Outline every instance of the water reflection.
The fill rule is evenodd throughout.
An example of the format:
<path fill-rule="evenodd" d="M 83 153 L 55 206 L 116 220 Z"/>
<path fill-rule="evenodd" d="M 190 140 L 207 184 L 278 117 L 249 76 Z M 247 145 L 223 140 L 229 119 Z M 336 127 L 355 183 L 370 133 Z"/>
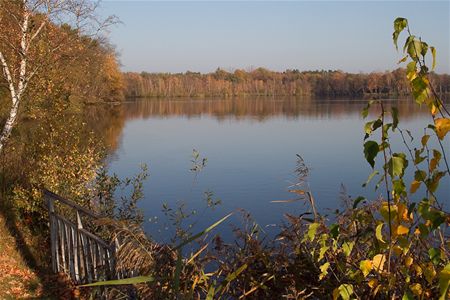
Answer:
<path fill-rule="evenodd" d="M 149 164 L 150 176 L 145 186 L 145 198 L 141 205 L 147 217 L 165 218 L 161 210 L 163 201 L 172 206 L 183 203 L 189 208 L 201 211 L 206 206 L 203 195 L 204 191 L 213 191 L 216 198 L 220 198 L 223 204 L 213 212 L 201 214 L 196 220 L 198 228 L 204 228 L 225 214 L 238 208 L 248 210 L 258 223 L 264 226 L 280 222 L 285 212 L 300 213 L 304 208 L 301 203 L 289 204 L 273 204 L 272 200 L 290 199 L 293 195 L 287 192 L 288 186 L 296 180 L 293 174 L 297 154 L 301 155 L 311 169 L 309 181 L 319 207 L 322 211 L 338 208 L 341 202 L 341 185 L 345 186 L 351 196 L 363 195 L 371 199 L 377 198 L 383 191 L 374 191 L 373 185 L 365 189 L 360 186 L 372 171 L 365 161 L 362 150 L 364 121 L 361 116 L 361 111 L 368 101 L 342 99 L 325 100 L 317 99 L 243 98 L 237 99 L 141 99 L 114 106 L 95 106 L 87 116 L 91 128 L 104 137 L 110 146 L 111 153 L 109 160 L 110 170 L 123 177 L 132 175 L 138 171 L 138 165 L 142 163 Z M 399 107 L 401 126 L 410 130 L 417 137 L 423 132 L 423 128 L 430 120 L 425 109 L 421 109 L 410 100 L 385 101 L 387 110 L 392 105 Z M 196 180 L 190 170 L 192 149 L 197 149 L 208 158 L 208 165 Z M 146 230 L 159 240 L 167 240 L 166 221 L 156 224 L 146 223 Z M 395 151 L 406 151 L 397 137 L 393 144 Z M 441 191 L 444 196 L 449 194 L 449 182 L 443 182 Z M 276 228 L 268 227 L 268 232 L 276 232 Z M 239 222 L 236 217 L 231 223 Z M 378 114 L 376 107 L 372 114 Z"/>
<path fill-rule="evenodd" d="M 368 100 L 348 99 L 333 99 L 329 100 L 308 98 L 239 98 L 217 99 L 184 99 L 176 98 L 174 99 L 143 99 L 131 100 L 124 104 L 125 108 L 125 115 L 126 119 L 157 117 L 182 116 L 188 118 L 206 115 L 214 117 L 218 119 L 235 119 L 250 118 L 262 121 L 272 117 L 296 118 L 300 117 L 305 118 L 343 118 L 349 115 L 360 114 L 362 108 L 367 104 Z M 426 113 L 427 112 L 414 104 L 411 99 L 401 99 L 399 100 L 384 100 L 388 108 L 392 105 L 398 106 L 401 118 L 407 120 Z"/>

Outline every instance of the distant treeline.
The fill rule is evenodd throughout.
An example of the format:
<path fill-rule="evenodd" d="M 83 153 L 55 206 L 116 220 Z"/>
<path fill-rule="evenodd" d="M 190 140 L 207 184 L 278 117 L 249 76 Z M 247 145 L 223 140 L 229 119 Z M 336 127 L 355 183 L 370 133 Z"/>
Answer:
<path fill-rule="evenodd" d="M 391 96 L 404 96 L 410 93 L 409 85 L 406 78 L 405 70 L 400 68 L 390 72 L 377 72 L 367 74 L 361 73 L 355 74 L 338 71 L 309 71 L 287 70 L 283 72 L 276 72 L 261 68 L 250 71 L 239 70 L 228 72 L 219 68 L 215 72 L 204 74 L 193 72 L 170 74 L 172 73 L 125 73 L 125 95 L 129 97 L 188 97 L 243 96 L 247 95 L 258 96 L 324 96 L 328 97 L 345 96 L 353 97 L 366 95 Z M 445 93 L 450 93 L 450 75 L 446 74 L 440 75 L 432 73 L 432 80 L 438 92 Z"/>

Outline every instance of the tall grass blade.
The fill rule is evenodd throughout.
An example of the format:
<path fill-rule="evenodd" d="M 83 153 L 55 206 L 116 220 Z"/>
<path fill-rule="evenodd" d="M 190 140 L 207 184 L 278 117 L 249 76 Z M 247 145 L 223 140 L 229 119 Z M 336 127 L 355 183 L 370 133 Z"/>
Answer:
<path fill-rule="evenodd" d="M 153 276 L 137 276 L 137 277 L 115 280 L 101 281 L 93 283 L 78 286 L 81 287 L 94 287 L 98 286 L 119 285 L 125 285 L 136 284 L 155 281 Z"/>
<path fill-rule="evenodd" d="M 209 232 L 219 225 L 231 216 L 234 213 L 230 213 L 221 219 L 204 230 L 194 235 L 188 239 L 184 241 L 175 247 L 174 250 L 177 250 L 188 244 L 196 239 Z"/>

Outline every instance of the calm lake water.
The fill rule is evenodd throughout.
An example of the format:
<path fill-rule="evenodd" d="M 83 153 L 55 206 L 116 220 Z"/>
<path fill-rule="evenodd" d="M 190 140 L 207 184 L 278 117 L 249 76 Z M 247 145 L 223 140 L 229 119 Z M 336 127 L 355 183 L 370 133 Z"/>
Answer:
<path fill-rule="evenodd" d="M 140 204 L 146 215 L 145 230 L 158 241 L 168 241 L 173 233 L 173 227 L 162 211 L 163 202 L 175 209 L 181 205 L 186 212 L 196 209 L 197 213 L 183 224 L 195 223 L 193 232 L 203 229 L 230 212 L 236 212 L 231 219 L 217 230 L 226 237 L 231 235 L 232 226 L 242 226 L 242 218 L 237 209 L 244 209 L 271 236 L 279 230 L 273 224 L 282 224 L 285 213 L 300 214 L 308 209 L 304 202 L 286 203 L 272 203 L 273 200 L 286 200 L 295 198 L 294 194 L 288 192 L 289 186 L 295 183 L 296 154 L 300 155 L 310 169 L 308 181 L 318 207 L 324 214 L 342 207 L 342 191 L 354 197 L 362 195 L 375 200 L 383 190 L 374 191 L 374 184 L 363 189 L 362 185 L 372 171 L 363 156 L 363 120 L 360 112 L 366 104 L 366 100 L 336 100 L 247 98 L 249 99 L 227 99 L 195 100 L 191 99 L 163 100 L 148 99 L 131 101 L 115 108 L 120 116 L 116 130 L 106 132 L 112 148 L 109 160 L 110 171 L 116 173 L 121 177 L 132 176 L 138 172 L 140 163 L 148 164 L 150 176 L 145 183 L 145 197 Z M 431 120 L 426 113 L 409 100 L 385 101 L 400 108 L 400 128 L 408 129 L 418 138 L 411 147 L 416 146 L 424 127 Z M 196 176 L 192 171 L 192 149 L 200 151 L 200 156 L 208 159 L 206 167 Z M 222 203 L 213 210 L 207 208 L 204 194 L 208 190 Z M 448 180 L 441 185 L 441 196 L 446 197 L 446 208 L 449 204 L 450 185 Z M 406 151 L 401 143 L 393 143 L 398 151 Z M 449 142 L 444 147 L 450 149 Z"/>

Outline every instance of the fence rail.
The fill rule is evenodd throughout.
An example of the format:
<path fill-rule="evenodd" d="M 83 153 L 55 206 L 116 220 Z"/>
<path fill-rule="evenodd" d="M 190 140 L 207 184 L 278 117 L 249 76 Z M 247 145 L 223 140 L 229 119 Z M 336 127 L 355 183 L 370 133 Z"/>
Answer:
<path fill-rule="evenodd" d="M 54 272 L 63 272 L 69 275 L 76 284 L 83 284 L 106 279 L 114 279 L 117 277 L 115 256 L 116 250 L 116 244 L 112 245 L 94 234 L 90 232 L 83 227 L 82 216 L 86 216 L 91 221 L 97 220 L 101 217 L 93 212 L 73 202 L 44 189 L 44 196 L 47 202 L 49 214 L 51 246 L 52 268 Z M 72 221 L 56 211 L 56 202 L 75 214 L 75 221 Z"/>

